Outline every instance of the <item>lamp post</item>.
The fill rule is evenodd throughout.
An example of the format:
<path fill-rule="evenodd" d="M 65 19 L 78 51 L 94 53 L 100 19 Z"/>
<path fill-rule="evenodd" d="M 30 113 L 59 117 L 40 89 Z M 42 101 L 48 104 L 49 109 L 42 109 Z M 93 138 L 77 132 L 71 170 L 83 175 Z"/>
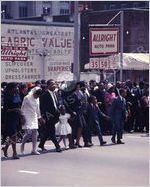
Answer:
<path fill-rule="evenodd" d="M 72 78 L 76 81 L 79 81 L 80 79 L 80 69 L 79 65 L 80 67 L 79 62 L 79 28 L 78 13 L 78 1 L 73 2 L 75 3 L 74 19 L 74 58 L 73 65 L 74 63 L 73 69 L 73 73 L 74 77 Z"/>
<path fill-rule="evenodd" d="M 46 70 L 45 72 L 46 64 L 45 58 L 48 54 L 49 53 L 45 50 L 44 50 L 39 54 L 42 58 L 42 79 L 46 80 Z"/>
<path fill-rule="evenodd" d="M 124 23 L 124 11 L 121 11 L 120 16 L 120 81 L 124 80 L 123 79 L 123 34 L 124 30 L 123 32 L 124 28 L 124 25 L 123 27 Z"/>

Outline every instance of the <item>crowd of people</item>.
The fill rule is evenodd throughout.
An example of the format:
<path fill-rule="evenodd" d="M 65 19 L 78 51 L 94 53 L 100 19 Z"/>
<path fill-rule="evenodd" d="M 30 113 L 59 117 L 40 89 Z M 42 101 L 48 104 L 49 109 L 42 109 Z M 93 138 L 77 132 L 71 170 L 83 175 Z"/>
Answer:
<path fill-rule="evenodd" d="M 21 153 L 24 154 L 25 144 L 28 140 L 32 141 L 32 154 L 39 155 L 40 153 L 37 149 L 37 142 L 39 139 L 39 144 L 38 146 L 42 152 L 46 152 L 45 143 L 47 140 L 51 140 L 54 144 L 57 152 L 61 152 L 60 142 L 63 140 L 65 150 L 93 146 L 92 137 L 93 135 L 97 135 L 101 147 L 102 146 L 107 143 L 103 138 L 104 135 L 112 135 L 111 140 L 113 144 L 125 144 L 122 140 L 123 130 L 129 133 L 138 132 L 144 132 L 149 133 L 149 84 L 141 80 L 137 85 L 129 80 L 125 82 L 118 82 L 115 84 L 111 83 L 106 80 L 98 83 L 92 79 L 89 83 L 85 81 L 75 82 L 70 83 L 70 85 L 65 84 L 65 82 L 57 83 L 52 79 L 51 79 L 46 82 L 45 80 L 37 81 L 34 83 L 29 82 L 25 84 L 12 82 L 8 83 L 5 82 L 1 83 L 1 91 L 2 133 L 2 148 L 5 157 L 9 157 L 7 152 L 10 145 L 12 145 L 13 155 L 13 159 L 19 159 L 16 149 L 17 138 L 21 138 Z M 80 140 L 82 136 L 83 138 L 84 145 L 81 145 Z M 67 146 L 66 137 L 69 143 Z"/>

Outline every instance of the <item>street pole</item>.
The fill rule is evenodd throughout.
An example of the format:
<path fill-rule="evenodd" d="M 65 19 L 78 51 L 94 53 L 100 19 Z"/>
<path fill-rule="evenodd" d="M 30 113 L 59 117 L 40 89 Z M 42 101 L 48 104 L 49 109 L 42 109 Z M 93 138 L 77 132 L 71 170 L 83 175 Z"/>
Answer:
<path fill-rule="evenodd" d="M 46 70 L 45 72 L 46 64 L 46 59 L 45 59 L 47 55 L 48 54 L 44 51 L 43 51 L 38 55 L 41 56 L 42 60 L 42 79 L 45 80 L 46 80 Z"/>
<path fill-rule="evenodd" d="M 42 57 L 43 69 L 43 74 L 42 77 L 44 81 L 45 79 L 45 57 L 43 53 Z"/>
<path fill-rule="evenodd" d="M 116 86 L 116 70 L 114 68 L 114 83 Z"/>
<path fill-rule="evenodd" d="M 121 11 L 120 18 L 120 37 L 121 35 L 120 42 L 120 81 L 124 80 L 123 79 L 123 37 L 124 23 L 124 13 L 125 12 Z"/>
<path fill-rule="evenodd" d="M 74 1 L 75 6 L 74 11 L 74 54 L 73 69 L 73 73 L 74 77 L 72 78 L 76 81 L 79 81 L 80 79 L 80 75 L 79 60 L 79 28 L 78 13 L 78 1 Z"/>

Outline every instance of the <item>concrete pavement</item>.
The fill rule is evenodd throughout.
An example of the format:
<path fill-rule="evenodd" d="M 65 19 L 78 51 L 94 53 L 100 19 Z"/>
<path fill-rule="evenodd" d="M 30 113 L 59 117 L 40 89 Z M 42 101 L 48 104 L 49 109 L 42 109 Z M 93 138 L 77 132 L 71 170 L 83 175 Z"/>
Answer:
<path fill-rule="evenodd" d="M 80 148 L 72 150 L 63 151 L 62 153 L 56 153 L 53 145 L 51 141 L 46 141 L 46 147 L 49 151 L 40 155 L 30 155 L 31 149 L 31 143 L 27 143 L 25 147 L 25 155 L 20 155 L 20 144 L 17 144 L 18 152 L 20 156 L 20 160 L 11 160 L 12 151 L 10 146 L 9 150 L 9 154 L 10 158 L 5 159 L 2 152 L 1 173 L 1 185 L 4 186 L 102 186 L 106 185 L 111 186 L 148 186 L 149 182 L 149 138 L 139 133 L 134 134 L 125 134 L 124 137 L 125 145 L 113 145 L 110 140 L 111 136 L 104 136 L 104 140 L 107 140 L 107 145 L 102 147 L 99 146 L 98 137 L 93 137 L 94 146 L 90 148 Z M 63 144 L 61 143 L 61 144 L 63 148 Z"/>

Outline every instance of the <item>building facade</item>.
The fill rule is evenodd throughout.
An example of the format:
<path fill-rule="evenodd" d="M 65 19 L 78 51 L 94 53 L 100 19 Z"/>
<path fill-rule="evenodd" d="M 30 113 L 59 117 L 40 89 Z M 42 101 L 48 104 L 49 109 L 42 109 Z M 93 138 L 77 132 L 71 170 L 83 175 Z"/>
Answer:
<path fill-rule="evenodd" d="M 71 14 L 71 2 L 69 1 L 3 1 L 1 2 L 2 12 L 1 10 L 2 18 L 5 19 L 16 19 L 29 17 L 33 17 L 40 16 L 43 14 L 48 14 L 53 16 L 58 15 L 67 15 Z"/>

